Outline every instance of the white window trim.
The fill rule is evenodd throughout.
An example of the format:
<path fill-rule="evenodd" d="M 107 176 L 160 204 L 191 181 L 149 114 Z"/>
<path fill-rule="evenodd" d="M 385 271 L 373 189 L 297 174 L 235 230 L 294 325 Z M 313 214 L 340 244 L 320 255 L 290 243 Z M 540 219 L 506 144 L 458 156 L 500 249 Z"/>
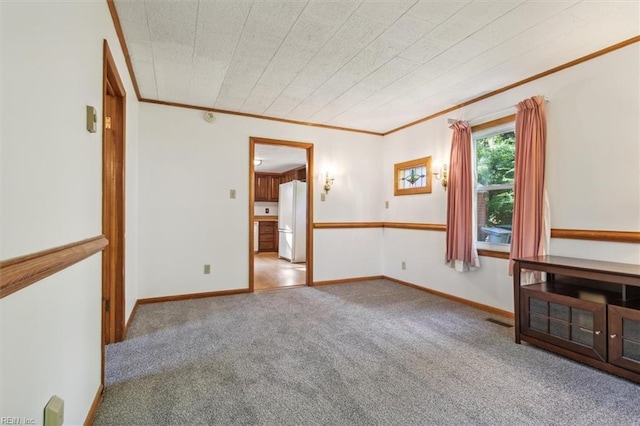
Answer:
<path fill-rule="evenodd" d="M 481 186 L 477 182 L 477 174 L 476 144 L 476 140 L 484 138 L 509 131 L 515 131 L 515 121 L 513 121 L 472 133 L 472 150 L 473 172 L 474 182 L 476 186 L 473 194 L 477 194 Z M 473 196 L 473 238 L 477 249 L 497 251 L 510 253 L 511 244 L 488 243 L 490 242 L 477 241 L 477 196 Z M 487 190 L 509 189 L 514 188 L 514 184 L 496 184 L 485 186 Z"/>

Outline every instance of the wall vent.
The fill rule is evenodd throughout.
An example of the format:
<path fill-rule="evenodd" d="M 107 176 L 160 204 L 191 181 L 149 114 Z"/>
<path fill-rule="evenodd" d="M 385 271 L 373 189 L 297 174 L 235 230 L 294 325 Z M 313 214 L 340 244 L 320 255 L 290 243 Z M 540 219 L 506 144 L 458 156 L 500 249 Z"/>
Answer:
<path fill-rule="evenodd" d="M 513 325 L 502 321 L 497 319 L 491 318 L 487 318 L 486 321 L 499 325 L 504 327 L 511 328 L 513 327 Z"/>

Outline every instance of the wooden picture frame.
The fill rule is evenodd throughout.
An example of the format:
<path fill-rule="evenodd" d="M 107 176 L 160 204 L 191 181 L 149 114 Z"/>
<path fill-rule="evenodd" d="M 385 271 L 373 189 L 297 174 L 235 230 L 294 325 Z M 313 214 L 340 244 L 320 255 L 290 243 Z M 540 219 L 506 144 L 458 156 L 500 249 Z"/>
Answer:
<path fill-rule="evenodd" d="M 408 161 L 394 164 L 394 196 L 420 194 L 432 192 L 432 157 L 430 156 Z"/>

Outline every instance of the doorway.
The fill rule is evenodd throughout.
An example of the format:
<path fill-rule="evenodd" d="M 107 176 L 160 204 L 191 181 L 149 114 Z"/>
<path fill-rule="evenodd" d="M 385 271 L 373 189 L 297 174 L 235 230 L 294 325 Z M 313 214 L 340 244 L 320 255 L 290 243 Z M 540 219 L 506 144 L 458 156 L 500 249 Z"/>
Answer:
<path fill-rule="evenodd" d="M 103 42 L 103 75 L 102 154 L 103 158 L 102 171 L 103 196 L 102 201 L 102 231 L 109 243 L 103 252 L 102 263 L 102 381 L 104 384 L 104 363 L 105 345 L 121 341 L 124 334 L 124 315 L 125 299 L 124 295 L 125 247 L 125 140 L 126 94 L 107 42 Z"/>
<path fill-rule="evenodd" d="M 251 292 L 312 285 L 313 209 L 313 144 L 251 137 L 250 141 L 249 242 L 249 288 Z"/>

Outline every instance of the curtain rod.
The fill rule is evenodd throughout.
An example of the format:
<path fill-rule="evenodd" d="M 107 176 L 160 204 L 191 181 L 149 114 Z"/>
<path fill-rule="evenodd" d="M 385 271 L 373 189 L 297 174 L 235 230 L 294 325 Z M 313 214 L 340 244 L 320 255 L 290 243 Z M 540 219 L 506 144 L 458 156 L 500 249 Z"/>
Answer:
<path fill-rule="evenodd" d="M 511 109 L 517 107 L 517 105 L 513 105 L 513 106 L 504 109 L 484 116 L 475 118 L 471 120 L 467 120 L 469 123 L 476 122 L 485 118 L 491 116 L 501 115 L 502 113 L 506 113 L 511 111 Z M 449 125 L 457 123 L 459 121 L 466 121 L 464 120 L 455 119 L 451 118 L 447 118 L 447 122 Z M 544 102 L 549 102 L 550 100 L 549 96 L 543 95 L 537 95 L 543 98 Z"/>

